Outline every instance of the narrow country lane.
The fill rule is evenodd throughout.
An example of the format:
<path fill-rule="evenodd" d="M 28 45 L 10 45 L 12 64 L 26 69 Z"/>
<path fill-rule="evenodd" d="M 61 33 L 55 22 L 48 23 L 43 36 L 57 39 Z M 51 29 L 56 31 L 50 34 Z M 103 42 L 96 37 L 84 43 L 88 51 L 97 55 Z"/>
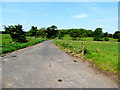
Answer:
<path fill-rule="evenodd" d="M 91 68 L 87 62 L 83 62 L 78 58 L 72 57 L 68 55 L 64 52 L 60 50 L 60 49 L 53 45 L 51 41 L 43 41 L 45 42 L 30 47 L 13 52 L 10 54 L 4 57 L 2 57 L 2 87 L 5 88 L 117 88 L 117 84 L 110 78 L 101 74 L 96 74 L 96 72 Z M 73 62 L 73 60 L 78 60 L 77 62 Z M 57 80 L 61 79 L 62 81 L 60 82 Z"/>

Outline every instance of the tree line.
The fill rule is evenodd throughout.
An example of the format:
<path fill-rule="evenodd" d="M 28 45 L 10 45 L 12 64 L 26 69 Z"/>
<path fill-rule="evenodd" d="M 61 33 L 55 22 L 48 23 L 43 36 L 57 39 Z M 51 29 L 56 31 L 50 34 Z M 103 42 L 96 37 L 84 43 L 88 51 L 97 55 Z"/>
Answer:
<path fill-rule="evenodd" d="M 1 31 L 0 33 L 6 34 L 10 34 L 13 41 L 18 42 L 27 42 L 26 38 L 24 37 L 27 36 L 31 36 L 36 38 L 37 37 L 46 38 L 53 39 L 57 37 L 60 39 L 63 39 L 64 35 L 68 34 L 73 40 L 77 40 L 78 38 L 78 40 L 83 37 L 93 37 L 94 39 L 94 41 L 109 41 L 109 37 L 111 37 L 119 40 L 117 41 L 120 41 L 120 31 L 115 31 L 115 33 L 113 34 L 107 33 L 109 32 L 104 33 L 102 30 L 102 28 L 96 28 L 95 31 L 83 29 L 84 28 L 76 29 L 62 29 L 58 30 L 57 27 L 58 26 L 53 25 L 49 27 L 45 28 L 41 28 L 39 29 L 35 26 L 31 26 L 31 29 L 28 31 L 23 31 L 23 29 L 22 25 L 19 24 L 17 25 L 4 26 L 4 30 L 6 31 Z"/>

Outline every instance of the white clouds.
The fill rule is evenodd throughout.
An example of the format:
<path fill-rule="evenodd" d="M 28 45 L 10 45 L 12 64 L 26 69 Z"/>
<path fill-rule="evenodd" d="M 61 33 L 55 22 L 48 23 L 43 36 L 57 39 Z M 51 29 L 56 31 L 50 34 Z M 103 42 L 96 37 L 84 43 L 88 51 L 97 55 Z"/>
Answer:
<path fill-rule="evenodd" d="M 85 18 L 89 16 L 88 14 L 77 14 L 79 15 L 75 15 L 74 18 Z"/>

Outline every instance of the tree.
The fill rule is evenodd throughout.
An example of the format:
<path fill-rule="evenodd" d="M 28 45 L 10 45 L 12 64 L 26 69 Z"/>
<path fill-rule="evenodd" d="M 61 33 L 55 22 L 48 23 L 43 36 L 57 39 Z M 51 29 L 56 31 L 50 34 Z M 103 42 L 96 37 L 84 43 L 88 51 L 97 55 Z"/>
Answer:
<path fill-rule="evenodd" d="M 17 25 L 12 26 L 14 25 L 6 26 L 4 26 L 5 32 L 9 33 L 12 39 L 12 41 L 17 42 L 27 42 L 24 31 L 23 32 L 22 25 L 19 24 Z"/>
<path fill-rule="evenodd" d="M 65 34 L 68 34 L 68 29 L 61 29 L 59 30 L 58 31 L 58 32 L 61 31 Z"/>
<path fill-rule="evenodd" d="M 78 38 L 79 36 L 79 38 L 83 37 L 87 37 L 87 31 L 88 30 L 84 29 L 80 28 L 82 29 L 70 29 L 68 30 L 70 37 L 72 37 L 74 40 Z"/>
<path fill-rule="evenodd" d="M 109 41 L 109 39 L 110 38 L 106 37 L 105 36 L 104 41 Z"/>
<path fill-rule="evenodd" d="M 45 38 L 47 34 L 45 31 L 47 30 L 44 28 L 42 28 L 38 30 L 36 34 L 36 36 L 41 36 L 39 37 Z"/>
<path fill-rule="evenodd" d="M 29 36 L 36 36 L 37 31 L 38 31 L 37 27 L 33 26 L 31 26 L 31 28 L 29 32 L 28 33 Z"/>
<path fill-rule="evenodd" d="M 120 35 L 120 31 L 115 31 L 114 35 L 113 33 L 113 38 L 118 39 Z"/>
<path fill-rule="evenodd" d="M 75 41 L 77 37 L 80 37 L 80 32 L 76 29 L 70 29 L 69 32 L 70 37 L 72 37 Z"/>
<path fill-rule="evenodd" d="M 108 37 L 113 37 L 113 34 L 108 34 Z"/>
<path fill-rule="evenodd" d="M 103 37 L 108 37 L 108 32 L 107 32 L 103 34 Z"/>
<path fill-rule="evenodd" d="M 101 41 L 102 39 L 103 34 L 102 33 L 102 28 L 98 28 L 94 31 L 93 35 L 94 39 L 94 41 Z"/>
<path fill-rule="evenodd" d="M 57 37 L 57 29 L 58 31 L 57 26 L 53 25 L 52 26 L 47 28 L 46 30 L 47 36 L 45 37 L 55 39 L 53 38 Z"/>
<path fill-rule="evenodd" d="M 59 30 L 57 35 L 59 39 L 64 39 L 61 37 L 64 37 L 65 32 L 61 30 Z"/>
<path fill-rule="evenodd" d="M 0 31 L 0 34 L 9 34 L 5 31 Z"/>
<path fill-rule="evenodd" d="M 92 37 L 93 35 L 93 31 L 91 30 L 86 30 L 87 37 Z"/>
<path fill-rule="evenodd" d="M 80 29 L 78 29 L 78 30 L 79 35 L 80 33 L 79 38 L 83 37 L 87 37 L 87 30 L 82 28 Z"/>
<path fill-rule="evenodd" d="M 120 36 L 118 36 L 118 42 L 120 42 Z"/>

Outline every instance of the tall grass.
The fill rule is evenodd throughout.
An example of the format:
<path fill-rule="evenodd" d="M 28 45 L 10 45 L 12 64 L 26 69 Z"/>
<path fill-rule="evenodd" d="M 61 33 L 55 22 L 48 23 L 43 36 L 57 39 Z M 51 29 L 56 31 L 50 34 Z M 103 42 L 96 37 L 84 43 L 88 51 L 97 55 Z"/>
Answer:
<path fill-rule="evenodd" d="M 0 45 L 4 45 L 12 43 L 12 40 L 9 34 L 0 34 L 2 41 L 1 43 L 0 41 Z"/>
<path fill-rule="evenodd" d="M 104 70 L 107 71 L 117 72 L 118 68 L 118 43 L 116 42 L 86 42 L 85 44 L 86 50 L 87 48 L 90 52 L 90 54 L 87 54 L 86 53 L 85 58 L 90 58 L 94 61 L 93 62 L 97 64 L 97 66 L 98 66 Z"/>
<path fill-rule="evenodd" d="M 83 59 L 92 59 L 93 62 L 99 67 L 103 70 L 113 72 L 118 72 L 118 42 L 104 42 L 88 41 L 84 41 L 85 43 L 85 51 L 86 49 L 85 55 Z M 55 40 L 52 42 L 59 46 L 63 48 L 63 49 L 67 49 L 71 50 L 72 53 L 79 54 L 81 53 L 82 47 L 81 41 L 64 40 L 63 40 Z"/>

